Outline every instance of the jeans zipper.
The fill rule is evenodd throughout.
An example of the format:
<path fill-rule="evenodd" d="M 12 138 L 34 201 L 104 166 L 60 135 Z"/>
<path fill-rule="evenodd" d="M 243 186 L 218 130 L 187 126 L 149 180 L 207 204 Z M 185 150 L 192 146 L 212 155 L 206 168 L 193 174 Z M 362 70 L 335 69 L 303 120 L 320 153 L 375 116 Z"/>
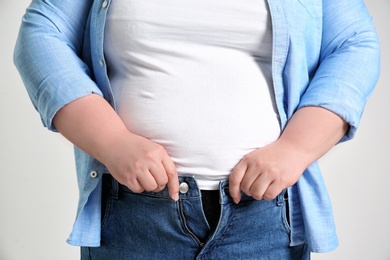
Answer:
<path fill-rule="evenodd" d="M 181 200 L 179 200 L 180 210 L 180 214 L 182 218 L 183 224 L 185 229 L 189 234 L 190 236 L 194 238 L 197 243 L 198 243 L 199 247 L 203 247 L 204 245 L 204 244 L 189 228 L 186 222 L 186 218 L 184 214 L 183 205 L 183 201 Z"/>

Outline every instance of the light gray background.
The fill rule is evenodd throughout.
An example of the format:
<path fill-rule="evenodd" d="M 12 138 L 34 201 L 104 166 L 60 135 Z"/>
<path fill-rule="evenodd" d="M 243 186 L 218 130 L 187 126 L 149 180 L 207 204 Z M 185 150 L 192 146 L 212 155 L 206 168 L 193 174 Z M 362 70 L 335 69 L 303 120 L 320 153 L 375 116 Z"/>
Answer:
<path fill-rule="evenodd" d="M 38 115 L 33 108 L 12 61 L 12 54 L 21 17 L 30 1 L 27 0 L 1 0 L 0 21 L 0 148 L 0 260 L 18 260 L 23 259 L 42 260 L 51 259 L 62 260 L 79 259 L 79 249 L 66 244 L 65 240 L 71 230 L 75 214 L 78 196 L 72 146 L 62 136 L 50 132 L 42 127 Z M 390 215 L 389 190 L 390 180 L 388 167 L 390 160 L 390 122 L 389 118 L 390 76 L 390 37 L 389 22 L 390 0 L 365 0 L 373 17 L 380 36 L 382 47 L 382 73 L 377 88 L 367 106 L 356 138 L 350 142 L 337 146 L 320 161 L 333 203 L 340 244 L 336 251 L 324 254 L 313 254 L 313 259 L 322 259 L 343 260 L 347 259 L 362 260 L 369 259 L 390 260 Z"/>

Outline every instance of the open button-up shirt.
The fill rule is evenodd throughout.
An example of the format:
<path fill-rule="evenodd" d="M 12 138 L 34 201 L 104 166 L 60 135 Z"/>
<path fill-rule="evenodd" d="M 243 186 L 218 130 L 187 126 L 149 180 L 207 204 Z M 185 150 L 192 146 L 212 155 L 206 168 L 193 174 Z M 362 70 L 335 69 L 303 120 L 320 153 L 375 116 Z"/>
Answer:
<path fill-rule="evenodd" d="M 268 0 L 273 25 L 273 44 L 272 75 L 277 107 L 283 129 L 296 110 L 306 106 L 319 106 L 334 112 L 350 124 L 350 129 L 341 141 L 347 140 L 353 137 L 359 124 L 364 106 L 376 83 L 379 72 L 379 44 L 372 20 L 362 0 Z M 80 1 L 62 0 L 33 0 L 23 19 L 15 51 L 14 59 L 33 103 L 40 114 L 44 125 L 51 130 L 55 131 L 52 120 L 57 111 L 67 104 L 78 98 L 94 93 L 101 94 L 115 109 L 115 105 L 107 74 L 103 48 L 103 36 L 106 16 L 111 0 L 84 0 Z M 298 182 L 288 189 L 290 208 L 291 236 L 291 246 L 307 242 L 312 252 L 323 252 L 333 250 L 338 244 L 329 197 L 317 163 L 313 163 L 307 169 Z M 101 176 L 108 171 L 102 163 L 75 147 L 78 183 L 80 194 L 77 215 L 73 230 L 68 240 L 69 244 L 83 246 L 100 246 L 101 198 Z"/>

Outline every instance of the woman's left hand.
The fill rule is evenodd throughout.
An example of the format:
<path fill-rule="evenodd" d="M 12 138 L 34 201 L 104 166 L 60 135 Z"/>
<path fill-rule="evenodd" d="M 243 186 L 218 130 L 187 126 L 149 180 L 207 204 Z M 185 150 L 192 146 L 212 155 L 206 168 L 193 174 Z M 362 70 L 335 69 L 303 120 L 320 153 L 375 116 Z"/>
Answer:
<path fill-rule="evenodd" d="M 235 203 L 239 203 L 241 196 L 241 191 L 247 195 L 259 200 L 263 199 L 268 200 L 272 200 L 284 189 L 291 186 L 297 182 L 307 166 L 305 158 L 297 151 L 287 143 L 279 140 L 269 145 L 255 150 L 245 156 L 235 167 L 229 177 L 229 185 L 230 193 Z"/>
<path fill-rule="evenodd" d="M 270 200 L 276 197 L 282 190 L 295 184 L 308 166 L 322 156 L 336 144 L 348 130 L 349 126 L 341 117 L 326 109 L 319 107 L 305 107 L 296 111 L 288 123 L 282 134 L 278 140 L 264 147 L 256 149 L 245 156 L 235 167 L 229 177 L 229 186 L 230 194 L 236 204 L 241 200 L 241 191 L 247 195 L 259 200 L 262 199 Z"/>

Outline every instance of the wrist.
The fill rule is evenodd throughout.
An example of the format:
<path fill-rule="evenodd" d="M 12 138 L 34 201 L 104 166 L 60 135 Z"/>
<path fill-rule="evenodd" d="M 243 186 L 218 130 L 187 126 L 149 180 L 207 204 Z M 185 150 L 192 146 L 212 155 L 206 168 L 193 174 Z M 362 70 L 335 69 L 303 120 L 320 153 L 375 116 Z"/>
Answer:
<path fill-rule="evenodd" d="M 290 167 L 293 167 L 298 171 L 302 172 L 311 164 L 317 159 L 312 152 L 308 150 L 308 149 L 298 142 L 281 137 L 274 144 L 279 148 L 277 148 L 280 152 L 280 154 L 284 154 L 285 157 L 290 159 L 289 160 Z"/>

